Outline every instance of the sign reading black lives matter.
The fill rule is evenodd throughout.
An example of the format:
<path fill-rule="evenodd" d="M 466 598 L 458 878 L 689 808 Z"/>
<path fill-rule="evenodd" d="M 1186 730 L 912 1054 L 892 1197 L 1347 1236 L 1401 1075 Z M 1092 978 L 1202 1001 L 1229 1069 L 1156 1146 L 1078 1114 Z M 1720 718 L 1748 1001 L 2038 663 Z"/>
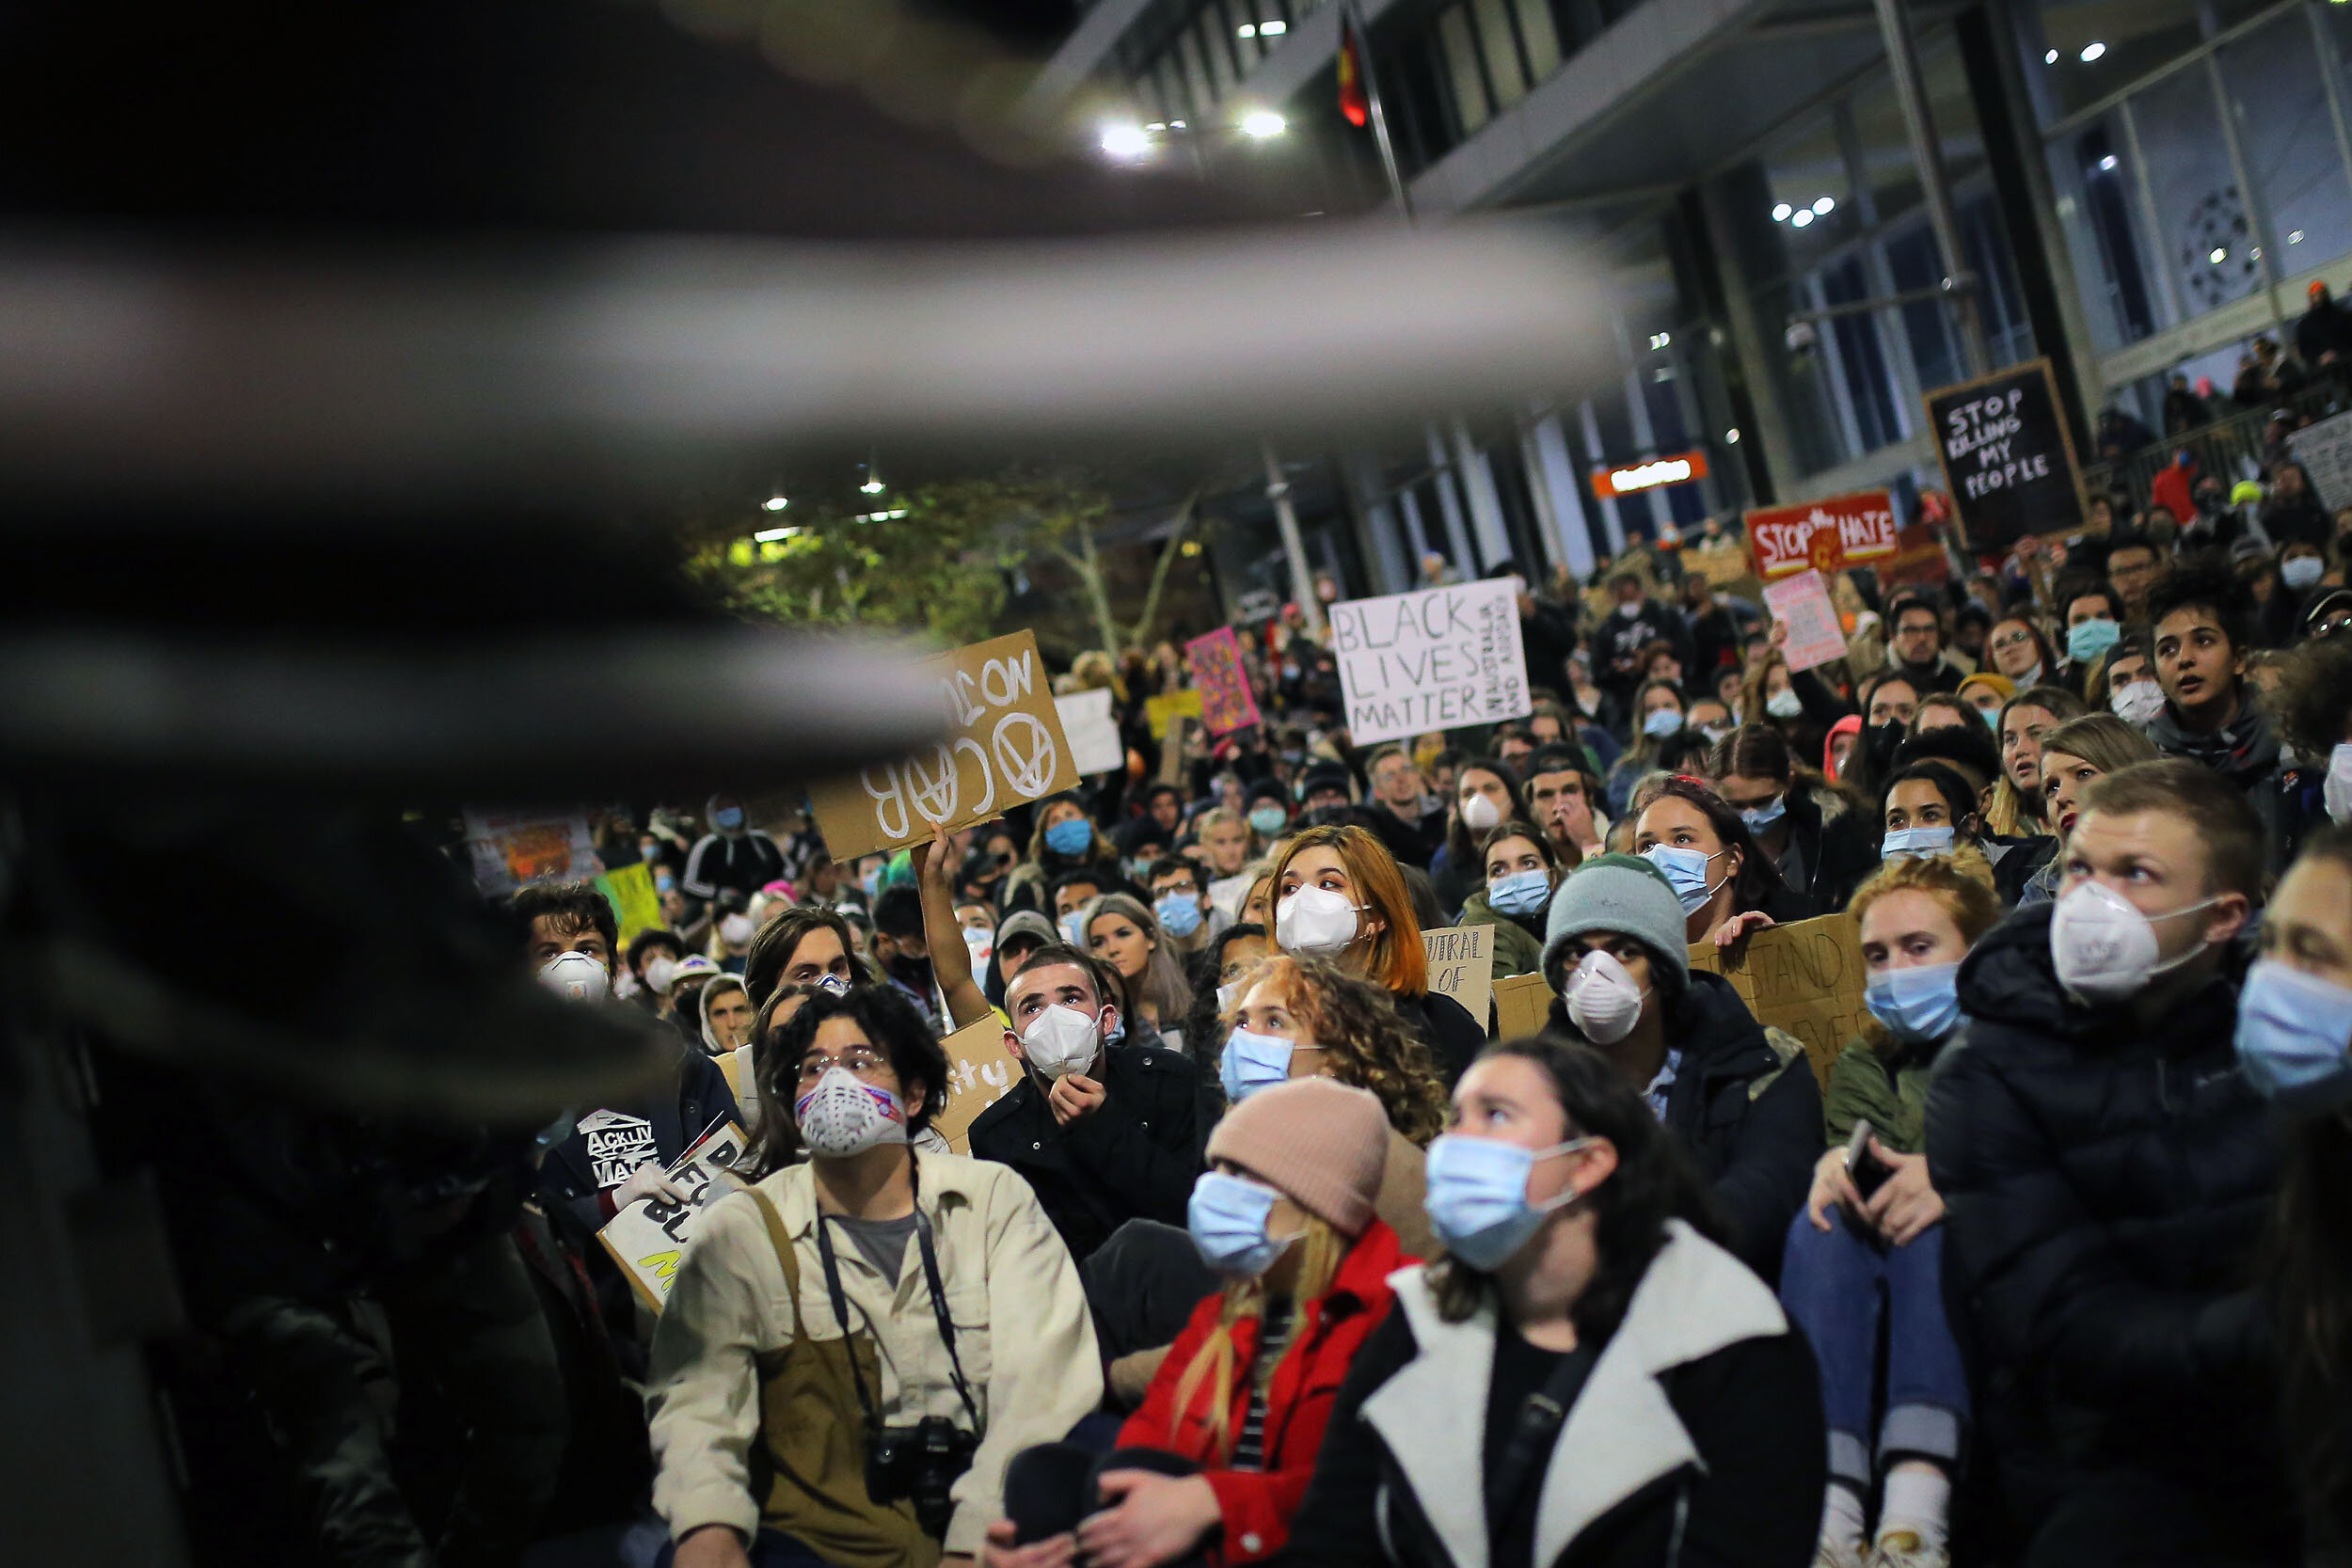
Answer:
<path fill-rule="evenodd" d="M 1518 584 L 1515 578 L 1500 578 L 1333 605 L 1330 610 L 1331 647 L 1339 662 L 1351 740 L 1359 748 L 1433 731 L 1524 718 L 1533 711 L 1517 606 Z"/>
<path fill-rule="evenodd" d="M 2082 511 L 2075 456 L 2046 359 L 2035 359 L 1984 378 L 1931 391 L 1925 399 L 1929 421 L 1967 548 L 1979 552 L 2004 550 L 2027 534 L 2046 535 L 2078 528 Z"/>

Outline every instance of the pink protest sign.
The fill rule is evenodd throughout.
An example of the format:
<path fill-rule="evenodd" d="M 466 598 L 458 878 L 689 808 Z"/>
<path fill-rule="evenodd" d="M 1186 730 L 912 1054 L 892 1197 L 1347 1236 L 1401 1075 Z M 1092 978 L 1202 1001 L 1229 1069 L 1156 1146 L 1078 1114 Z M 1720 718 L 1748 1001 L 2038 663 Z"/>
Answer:
<path fill-rule="evenodd" d="M 1262 718 L 1248 680 L 1239 641 L 1231 626 L 1221 628 L 1187 642 L 1184 647 L 1195 686 L 1201 695 L 1203 723 L 1209 732 L 1217 736 L 1262 723 Z"/>

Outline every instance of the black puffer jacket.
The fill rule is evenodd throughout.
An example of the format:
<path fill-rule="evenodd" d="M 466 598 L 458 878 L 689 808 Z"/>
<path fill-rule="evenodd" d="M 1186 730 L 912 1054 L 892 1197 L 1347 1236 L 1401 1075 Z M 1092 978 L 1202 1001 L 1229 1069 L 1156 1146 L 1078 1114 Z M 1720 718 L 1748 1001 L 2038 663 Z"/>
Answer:
<path fill-rule="evenodd" d="M 2014 1503 L 2029 1520 L 2069 1483 L 2093 1472 L 2131 1469 L 2220 1500 L 2234 1519 L 2277 1521 L 2290 1513 L 2276 1440 L 2273 1346 L 2264 1307 L 2245 1284 L 2278 1177 L 2278 1142 L 2265 1105 L 2242 1077 L 2233 1052 L 2236 987 L 2247 955 L 2233 952 L 2222 975 L 2144 1028 L 2122 1008 L 2080 1006 L 2058 987 L 2049 948 L 2050 904 L 2021 909 L 1979 942 L 1959 974 L 1959 999 L 1969 1024 L 1942 1054 L 1926 1112 L 1929 1172 L 1947 1206 L 1947 1291 L 1980 1358 L 1985 1447 L 2000 1456 Z"/>

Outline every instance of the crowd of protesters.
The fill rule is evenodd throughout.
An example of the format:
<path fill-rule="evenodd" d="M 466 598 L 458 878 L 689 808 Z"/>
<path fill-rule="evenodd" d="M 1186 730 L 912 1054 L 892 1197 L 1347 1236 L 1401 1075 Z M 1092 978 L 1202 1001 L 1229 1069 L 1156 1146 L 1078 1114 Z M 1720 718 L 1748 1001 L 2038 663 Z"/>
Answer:
<path fill-rule="evenodd" d="M 538 882 L 511 896 L 516 960 L 584 1006 L 637 1007 L 676 1032 L 675 1071 L 634 1101 L 580 1107 L 506 1150 L 501 1203 L 452 1164 L 445 1220 L 383 1270 L 312 1251 L 196 1303 L 261 1411 L 322 1561 L 1145 1567 L 1160 1563 L 1920 1565 L 2323 1562 L 2352 1540 L 2352 508 L 2329 517 L 2285 463 L 2260 498 L 2186 480 L 2177 507 L 2096 497 L 2083 530 L 1899 589 L 1851 573 L 1847 657 L 1805 669 L 1722 570 L 1720 528 L 1518 594 L 1533 711 L 1498 726 L 1356 745 L 1334 657 L 1295 606 L 1244 640 L 1262 725 L 1216 736 L 1184 720 L 1155 738 L 1146 705 L 1187 677 L 1173 650 L 1081 657 L 1059 688 L 1109 689 L 1127 765 L 982 824 L 841 863 L 802 809 L 727 794 L 600 822 L 606 862 L 650 865 L 664 924 L 630 933 L 591 883 Z M 1772 927 L 1846 912 L 1867 976 L 1856 1037 L 1826 1059 L 1758 1019 L 1717 962 Z M 703 1209 L 657 1312 L 595 1237 L 625 1209 L 686 1210 L 671 1165 L 725 1122 L 747 1134 L 741 1189 Z M 1491 927 L 1496 975 L 1539 974 L 1551 998 L 1541 1033 L 1511 1039 L 1432 984 L 1424 930 Z M 179 1216 L 211 1257 L 309 1224 L 312 1207 L 237 1187 Z M 363 1195 L 377 1166 L 337 1162 L 315 1128 L 274 1126 L 283 1186 Z M 950 1142 L 933 1123 L 961 1093 L 948 1036 L 984 1042 L 1009 1087 Z"/>

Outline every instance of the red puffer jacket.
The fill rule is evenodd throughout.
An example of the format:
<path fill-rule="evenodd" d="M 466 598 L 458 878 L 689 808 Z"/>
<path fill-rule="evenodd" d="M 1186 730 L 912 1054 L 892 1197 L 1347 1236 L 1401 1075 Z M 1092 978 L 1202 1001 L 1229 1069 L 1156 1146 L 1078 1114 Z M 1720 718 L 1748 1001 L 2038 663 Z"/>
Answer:
<path fill-rule="evenodd" d="M 1327 1292 L 1300 1306 L 1292 1340 L 1268 1387 L 1263 1472 L 1207 1467 L 1203 1472 L 1217 1496 L 1223 1519 L 1222 1561 L 1233 1564 L 1258 1561 L 1281 1552 L 1312 1475 L 1330 1411 L 1358 1350 L 1387 1315 L 1393 1300 L 1387 1276 L 1416 1260 L 1403 1254 L 1391 1227 L 1375 1217 L 1346 1254 Z M 1120 1431 L 1120 1446 L 1162 1449 L 1213 1467 L 1217 1448 L 1211 1423 L 1215 1390 L 1203 1383 L 1178 1421 L 1175 1402 L 1187 1367 L 1218 1325 L 1224 1297 L 1215 1293 L 1200 1303 L 1146 1391 L 1144 1402 Z M 1234 1356 L 1230 1408 L 1238 1423 L 1263 1323 L 1253 1316 L 1233 1324 Z"/>

